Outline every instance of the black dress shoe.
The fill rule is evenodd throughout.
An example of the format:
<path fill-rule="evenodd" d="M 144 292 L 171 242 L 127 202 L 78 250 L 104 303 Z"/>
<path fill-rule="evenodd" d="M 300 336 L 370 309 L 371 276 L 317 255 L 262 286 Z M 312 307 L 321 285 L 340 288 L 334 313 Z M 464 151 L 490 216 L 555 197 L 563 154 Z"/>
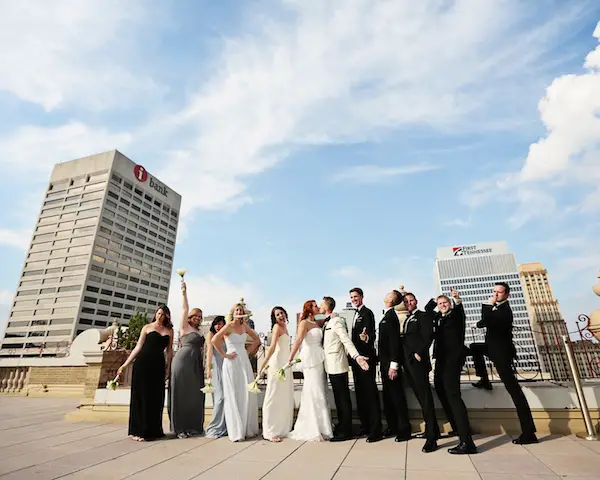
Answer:
<path fill-rule="evenodd" d="M 397 435 L 395 438 L 395 442 L 402 442 L 407 441 L 412 439 L 412 436 L 409 434 L 405 434 L 403 435 Z"/>
<path fill-rule="evenodd" d="M 477 382 L 472 383 L 472 387 L 473 386 L 476 388 L 483 389 L 491 391 L 493 388 L 492 384 L 488 381 L 482 380 L 480 380 Z"/>
<path fill-rule="evenodd" d="M 341 442 L 345 441 L 352 440 L 353 437 L 350 435 L 336 435 L 330 439 L 330 442 Z"/>
<path fill-rule="evenodd" d="M 466 454 L 477 454 L 477 448 L 475 444 L 472 441 L 468 442 L 461 442 L 456 446 L 447 450 L 451 454 L 463 455 Z"/>
<path fill-rule="evenodd" d="M 513 445 L 514 444 L 521 445 L 525 445 L 539 443 L 539 441 L 535 434 L 523 434 L 517 438 L 512 440 Z"/>
<path fill-rule="evenodd" d="M 414 437 L 420 439 L 426 438 L 426 433 L 424 432 L 419 432 L 421 433 L 417 433 Z"/>
<path fill-rule="evenodd" d="M 423 452 L 425 453 L 429 453 L 433 452 L 438 449 L 437 444 L 437 442 L 432 440 L 427 440 L 425 444 L 422 449 Z"/>
<path fill-rule="evenodd" d="M 368 436 L 366 440 L 367 443 L 374 443 L 383 440 L 384 437 L 380 434 L 372 434 Z"/>
<path fill-rule="evenodd" d="M 388 438 L 398 435 L 393 430 L 388 428 L 388 429 L 385 430 L 382 435 L 383 435 L 384 438 Z"/>

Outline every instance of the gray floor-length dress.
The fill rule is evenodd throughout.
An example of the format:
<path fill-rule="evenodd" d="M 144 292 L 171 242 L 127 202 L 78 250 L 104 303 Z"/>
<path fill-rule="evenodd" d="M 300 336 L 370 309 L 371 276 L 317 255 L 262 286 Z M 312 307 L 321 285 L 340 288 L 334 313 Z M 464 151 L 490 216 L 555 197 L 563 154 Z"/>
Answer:
<path fill-rule="evenodd" d="M 214 365 L 211 371 L 212 378 L 211 380 L 211 384 L 214 390 L 212 394 L 213 404 L 212 416 L 211 421 L 206 430 L 206 437 L 213 438 L 219 438 L 227 435 L 227 430 L 224 411 L 224 398 L 222 384 L 222 376 L 223 358 L 215 348 L 213 348 L 213 360 Z M 226 346 L 224 344 L 222 349 L 226 350 Z"/>
<path fill-rule="evenodd" d="M 204 420 L 205 396 L 201 389 L 205 387 L 204 376 L 203 354 L 204 338 L 199 332 L 191 332 L 180 337 L 181 344 L 174 357 L 171 369 L 169 404 L 169 412 L 171 424 L 171 430 L 176 434 L 184 433 L 189 434 L 202 434 L 204 430 Z"/>

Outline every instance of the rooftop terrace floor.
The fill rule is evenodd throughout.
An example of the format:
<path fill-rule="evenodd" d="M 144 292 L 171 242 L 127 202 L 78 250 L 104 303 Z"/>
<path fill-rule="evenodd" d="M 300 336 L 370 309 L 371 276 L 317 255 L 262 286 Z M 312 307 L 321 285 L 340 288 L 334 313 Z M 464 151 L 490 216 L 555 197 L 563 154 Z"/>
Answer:
<path fill-rule="evenodd" d="M 168 438 L 160 441 L 139 443 L 126 438 L 127 426 L 121 423 L 66 422 L 62 417 L 75 409 L 78 402 L 72 399 L 29 398 L 0 396 L 0 480 L 76 478 L 87 479 L 231 479 L 369 479 L 443 479 L 528 480 L 600 478 L 600 442 L 587 442 L 572 436 L 543 436 L 539 444 L 524 447 L 512 445 L 510 436 L 475 436 L 480 454 L 469 456 L 452 456 L 445 450 L 456 443 L 456 439 L 444 439 L 439 442 L 440 450 L 429 454 L 421 453 L 423 441 L 416 439 L 403 443 L 395 443 L 392 438 L 375 444 L 367 444 L 364 439 L 339 443 L 305 443 L 286 440 L 279 444 L 272 444 L 261 439 L 232 444 L 227 438 L 212 440 L 203 438 L 177 439 Z"/>

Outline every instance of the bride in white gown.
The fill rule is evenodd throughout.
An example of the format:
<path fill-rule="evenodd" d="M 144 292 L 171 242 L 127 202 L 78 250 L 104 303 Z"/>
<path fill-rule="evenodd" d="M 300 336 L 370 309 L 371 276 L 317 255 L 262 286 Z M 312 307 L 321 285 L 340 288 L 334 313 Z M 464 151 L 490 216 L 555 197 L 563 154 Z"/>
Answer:
<path fill-rule="evenodd" d="M 214 348 L 224 357 L 222 371 L 222 385 L 224 397 L 224 411 L 229 439 L 235 442 L 254 437 L 259 434 L 258 417 L 258 404 L 256 395 L 248 391 L 247 387 L 254 379 L 253 371 L 245 345 L 247 336 L 251 337 L 253 341 L 250 351 L 256 350 L 260 343 L 259 337 L 248 325 L 245 321 L 247 313 L 243 304 L 237 304 L 232 308 L 229 322 L 213 338 L 211 342 Z M 227 352 L 223 351 L 223 338 L 227 348 Z"/>
<path fill-rule="evenodd" d="M 333 435 L 330 411 L 327 401 L 326 380 L 324 366 L 324 360 L 325 356 L 322 344 L 322 330 L 313 318 L 320 312 L 315 300 L 311 300 L 304 303 L 302 315 L 302 320 L 299 326 L 297 336 L 290 355 L 289 361 L 293 360 L 301 345 L 300 356 L 304 379 L 299 412 L 293 431 L 289 435 L 290 439 L 302 441 L 321 441 L 330 439 Z"/>

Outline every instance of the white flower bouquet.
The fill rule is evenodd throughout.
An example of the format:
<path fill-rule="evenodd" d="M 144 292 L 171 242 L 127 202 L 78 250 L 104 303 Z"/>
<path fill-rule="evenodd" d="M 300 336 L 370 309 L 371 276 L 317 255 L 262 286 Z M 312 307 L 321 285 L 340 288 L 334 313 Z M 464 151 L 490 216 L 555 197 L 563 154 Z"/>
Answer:
<path fill-rule="evenodd" d="M 214 387 L 213 389 L 211 382 L 206 382 L 204 387 L 200 391 L 206 394 L 215 392 L 214 391 Z"/>
<path fill-rule="evenodd" d="M 253 393 L 258 394 L 260 391 L 258 384 L 259 379 L 262 372 L 262 371 L 266 371 L 268 369 L 268 365 L 263 368 L 261 372 L 259 372 L 257 376 L 253 382 L 247 385 L 247 388 L 250 393 Z"/>
<path fill-rule="evenodd" d="M 276 379 L 280 382 L 281 382 L 285 381 L 286 377 L 286 375 L 285 371 L 290 368 L 295 364 L 297 364 L 301 362 L 301 358 L 298 358 L 290 362 L 283 367 L 277 370 L 276 375 Z"/>
<path fill-rule="evenodd" d="M 120 376 L 118 373 L 114 379 L 107 382 L 106 387 L 109 390 L 115 391 L 119 384 L 119 380 Z"/>

